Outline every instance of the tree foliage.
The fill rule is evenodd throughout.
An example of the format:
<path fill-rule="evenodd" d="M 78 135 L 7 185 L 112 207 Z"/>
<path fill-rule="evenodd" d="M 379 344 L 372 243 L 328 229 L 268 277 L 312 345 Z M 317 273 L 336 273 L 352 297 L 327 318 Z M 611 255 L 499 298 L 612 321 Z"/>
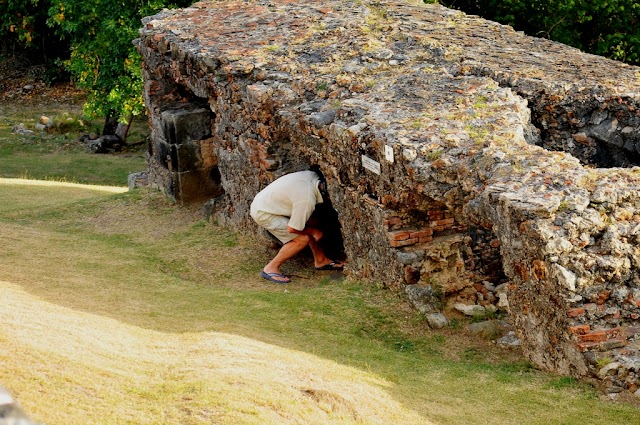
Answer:
<path fill-rule="evenodd" d="M 60 39 L 54 34 L 54 30 L 47 25 L 50 0 L 0 0 L 0 52 L 6 54 L 13 54 L 19 52 L 38 63 L 51 64 L 59 57 L 63 57 L 68 50 L 68 43 Z"/>
<path fill-rule="evenodd" d="M 190 5 L 194 0 L 87 0 L 83 1 L 71 0 L 53 0 L 49 10 L 49 24 L 55 28 L 60 37 L 70 39 L 70 58 L 64 61 L 65 68 L 70 71 L 78 86 L 87 90 L 88 98 L 84 111 L 90 115 L 112 117 L 114 114 L 124 121 L 144 111 L 142 96 L 141 58 L 131 41 L 137 37 L 141 18 L 153 14 L 166 7 L 182 7 Z"/>
<path fill-rule="evenodd" d="M 0 0 L 0 30 L 4 36 L 3 44 L 5 47 L 15 44 L 19 42 L 27 46 L 32 46 L 34 42 L 36 27 L 42 27 L 46 18 L 46 13 L 42 13 L 40 8 L 38 8 L 39 0 Z"/>
<path fill-rule="evenodd" d="M 50 66 L 55 61 L 69 72 L 76 85 L 87 90 L 88 98 L 84 111 L 91 116 L 119 117 L 122 121 L 145 111 L 142 99 L 142 80 L 140 66 L 141 58 L 131 41 L 138 36 L 142 17 L 154 14 L 165 8 L 189 6 L 195 0 L 0 0 L 0 32 L 3 36 L 0 45 L 4 53 L 19 51 L 41 59 Z M 44 60 L 47 54 L 50 60 Z"/>
<path fill-rule="evenodd" d="M 511 26 L 529 35 L 547 38 L 578 48 L 586 52 L 604 56 L 631 64 L 640 65 L 640 2 L 636 0 L 455 0 L 440 0 L 443 5 L 454 8 Z"/>

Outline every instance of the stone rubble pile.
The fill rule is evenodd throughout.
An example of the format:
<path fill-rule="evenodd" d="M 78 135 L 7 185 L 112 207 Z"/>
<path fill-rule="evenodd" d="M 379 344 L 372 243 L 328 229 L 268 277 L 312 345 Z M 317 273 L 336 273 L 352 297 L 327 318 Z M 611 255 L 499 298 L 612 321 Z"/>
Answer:
<path fill-rule="evenodd" d="M 12 129 L 12 133 L 20 135 L 33 135 L 35 131 L 26 128 L 26 127 L 23 122 L 18 124 L 14 125 Z"/>

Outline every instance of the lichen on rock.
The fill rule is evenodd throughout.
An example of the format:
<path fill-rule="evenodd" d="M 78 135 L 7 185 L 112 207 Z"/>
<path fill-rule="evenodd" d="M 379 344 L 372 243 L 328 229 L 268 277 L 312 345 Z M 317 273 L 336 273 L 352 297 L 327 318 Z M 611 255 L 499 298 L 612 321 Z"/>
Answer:
<path fill-rule="evenodd" d="M 225 225 L 256 231 L 247 211 L 255 193 L 282 174 L 319 164 L 327 177 L 332 203 L 339 214 L 350 275 L 400 290 L 430 315 L 487 309 L 509 313 L 526 356 L 540 367 L 577 376 L 598 375 L 598 357 L 639 358 L 640 278 L 640 167 L 640 69 L 591 55 L 548 40 L 524 36 L 509 27 L 441 7 L 414 1 L 253 1 L 222 0 L 215 2 L 201 1 L 186 9 L 166 11 L 144 20 L 137 44 L 144 59 L 145 101 L 150 112 L 149 183 L 184 202 L 224 198 L 218 219 Z M 632 392 L 640 385 L 637 371 L 623 368 L 634 361 L 616 360 L 625 371 L 606 381 Z"/>

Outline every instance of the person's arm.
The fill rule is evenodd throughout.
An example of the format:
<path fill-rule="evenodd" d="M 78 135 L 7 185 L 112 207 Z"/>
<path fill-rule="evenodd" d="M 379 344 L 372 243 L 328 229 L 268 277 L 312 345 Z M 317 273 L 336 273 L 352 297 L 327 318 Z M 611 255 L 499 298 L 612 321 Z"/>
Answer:
<path fill-rule="evenodd" d="M 322 238 L 322 232 L 313 225 L 313 221 L 309 222 L 315 207 L 315 196 L 310 185 L 309 187 L 308 197 L 293 204 L 291 215 L 289 222 L 288 230 L 290 233 L 302 235 L 307 235 L 312 236 L 316 242 Z"/>
<path fill-rule="evenodd" d="M 308 235 L 314 238 L 315 241 L 319 241 L 322 238 L 323 234 L 319 229 L 312 227 L 307 226 L 301 231 L 295 229 L 289 226 L 288 227 L 288 231 L 291 233 L 302 235 Z"/>

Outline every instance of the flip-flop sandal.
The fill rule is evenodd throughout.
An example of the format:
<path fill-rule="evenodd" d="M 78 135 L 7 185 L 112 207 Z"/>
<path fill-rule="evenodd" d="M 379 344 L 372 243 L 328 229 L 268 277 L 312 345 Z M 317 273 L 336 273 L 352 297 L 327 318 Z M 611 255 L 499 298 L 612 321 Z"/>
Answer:
<path fill-rule="evenodd" d="M 340 265 L 340 264 L 336 262 L 332 262 L 330 263 L 320 267 L 315 267 L 315 270 L 319 271 L 324 270 L 343 270 L 344 266 L 345 265 Z"/>
<path fill-rule="evenodd" d="M 285 284 L 290 282 L 291 280 L 285 275 L 284 274 L 275 272 L 269 273 L 262 271 L 261 273 L 261 277 L 272 282 L 274 282 L 280 284 Z M 280 280 L 275 278 L 281 278 Z M 285 279 L 286 280 L 281 280 L 281 279 Z"/>

